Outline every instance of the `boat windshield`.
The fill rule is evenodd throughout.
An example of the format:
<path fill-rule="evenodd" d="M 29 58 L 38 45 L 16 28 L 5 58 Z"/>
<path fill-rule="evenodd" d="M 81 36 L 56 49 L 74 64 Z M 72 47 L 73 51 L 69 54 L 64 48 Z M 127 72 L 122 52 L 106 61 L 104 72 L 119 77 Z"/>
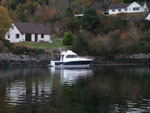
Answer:
<path fill-rule="evenodd" d="M 67 55 L 66 58 L 77 58 L 77 55 Z"/>
<path fill-rule="evenodd" d="M 61 55 L 60 61 L 63 61 L 64 57 L 64 55 Z"/>

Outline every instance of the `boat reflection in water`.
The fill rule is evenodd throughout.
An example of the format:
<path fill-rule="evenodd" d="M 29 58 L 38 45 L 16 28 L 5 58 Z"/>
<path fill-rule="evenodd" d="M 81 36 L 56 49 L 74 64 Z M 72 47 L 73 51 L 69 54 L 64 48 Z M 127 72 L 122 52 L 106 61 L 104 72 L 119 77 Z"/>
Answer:
<path fill-rule="evenodd" d="M 62 80 L 59 80 L 63 83 L 67 83 L 70 84 L 75 83 L 77 79 L 84 78 L 88 77 L 93 75 L 93 73 L 91 69 L 89 68 L 58 68 L 52 67 L 50 68 L 51 74 L 52 75 L 56 75 L 60 76 L 60 79 Z"/>

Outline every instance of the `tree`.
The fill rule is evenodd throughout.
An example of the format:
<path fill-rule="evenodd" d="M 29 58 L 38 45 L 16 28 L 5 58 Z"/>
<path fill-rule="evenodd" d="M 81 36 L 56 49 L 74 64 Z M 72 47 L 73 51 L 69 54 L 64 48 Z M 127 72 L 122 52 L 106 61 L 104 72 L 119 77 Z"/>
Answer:
<path fill-rule="evenodd" d="M 86 32 L 81 30 L 77 36 L 75 37 L 72 47 L 73 51 L 78 52 L 76 53 L 80 53 L 86 55 L 87 55 L 89 49 L 89 45 L 86 34 L 88 34 Z"/>
<path fill-rule="evenodd" d="M 149 1 L 147 0 L 124 0 L 124 3 L 131 3 L 135 1 L 138 2 Z"/>
<path fill-rule="evenodd" d="M 85 10 L 84 15 L 82 18 L 81 24 L 83 29 L 89 31 L 96 33 L 98 30 L 101 24 L 101 22 L 100 17 L 96 11 L 96 9 L 92 7 L 89 7 Z"/>
<path fill-rule="evenodd" d="M 64 37 L 63 40 L 63 45 L 72 45 L 73 44 L 74 34 L 73 36 L 72 32 L 67 32 Z"/>
<path fill-rule="evenodd" d="M 11 26 L 11 20 L 9 16 L 8 17 L 8 13 L 7 9 L 1 6 L 0 7 L 0 38 L 3 38 L 4 39 L 6 33 Z"/>
<path fill-rule="evenodd" d="M 121 0 L 112 0 L 112 3 L 119 4 L 123 3 L 125 1 Z"/>

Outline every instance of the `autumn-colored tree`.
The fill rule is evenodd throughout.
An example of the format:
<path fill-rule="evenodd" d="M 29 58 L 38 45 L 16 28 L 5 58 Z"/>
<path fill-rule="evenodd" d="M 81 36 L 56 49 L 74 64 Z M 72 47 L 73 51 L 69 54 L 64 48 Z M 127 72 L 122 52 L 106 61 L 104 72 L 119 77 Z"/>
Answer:
<path fill-rule="evenodd" d="M 6 33 L 11 26 L 11 20 L 9 16 L 8 17 L 8 13 L 7 9 L 1 6 L 0 7 L 0 38 L 3 38 L 4 39 Z"/>
<path fill-rule="evenodd" d="M 117 4 L 121 4 L 125 2 L 122 0 L 112 0 L 112 3 Z"/>
<path fill-rule="evenodd" d="M 31 20 L 32 21 L 37 22 L 41 22 L 43 23 L 48 22 L 46 23 L 50 22 L 48 23 L 54 23 L 54 20 L 53 20 L 55 13 L 56 15 L 56 10 L 52 7 L 44 6 L 46 7 L 40 6 L 36 9 L 36 10 Z"/>
<path fill-rule="evenodd" d="M 82 27 L 83 29 L 89 31 L 96 33 L 97 33 L 97 32 L 99 29 L 101 24 L 101 20 L 100 17 L 97 12 L 95 8 L 91 7 L 90 7 L 86 9 L 84 13 L 84 16 L 82 18 L 82 23 L 81 21 Z"/>

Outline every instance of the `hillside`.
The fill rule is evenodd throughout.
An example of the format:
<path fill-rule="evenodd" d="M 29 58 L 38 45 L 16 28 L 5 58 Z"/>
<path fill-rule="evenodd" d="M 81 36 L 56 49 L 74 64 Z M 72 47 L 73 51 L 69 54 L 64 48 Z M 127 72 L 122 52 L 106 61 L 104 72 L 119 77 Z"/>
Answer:
<path fill-rule="evenodd" d="M 71 44 L 73 50 L 79 53 L 86 55 L 103 56 L 107 57 L 111 57 L 118 54 L 124 54 L 145 53 L 150 53 L 150 43 L 149 39 L 150 33 L 150 22 L 144 20 L 147 13 L 122 14 L 117 15 L 107 16 L 103 15 L 103 10 L 107 9 L 111 3 L 116 3 L 133 2 L 128 0 L 123 0 L 120 2 L 117 0 L 60 0 L 30 0 L 2 0 L 1 3 L 3 6 L 7 8 L 8 12 L 8 16 L 14 21 L 28 22 L 43 23 L 50 27 L 53 35 L 52 37 L 63 38 L 65 34 L 70 31 L 73 33 L 74 40 Z M 74 14 L 78 14 L 80 13 L 84 13 L 84 17 L 80 18 L 75 17 Z M 6 29 L 10 28 L 8 25 Z M 3 17 L 3 15 L 0 16 Z M 29 45 L 31 44 L 26 44 Z"/>

